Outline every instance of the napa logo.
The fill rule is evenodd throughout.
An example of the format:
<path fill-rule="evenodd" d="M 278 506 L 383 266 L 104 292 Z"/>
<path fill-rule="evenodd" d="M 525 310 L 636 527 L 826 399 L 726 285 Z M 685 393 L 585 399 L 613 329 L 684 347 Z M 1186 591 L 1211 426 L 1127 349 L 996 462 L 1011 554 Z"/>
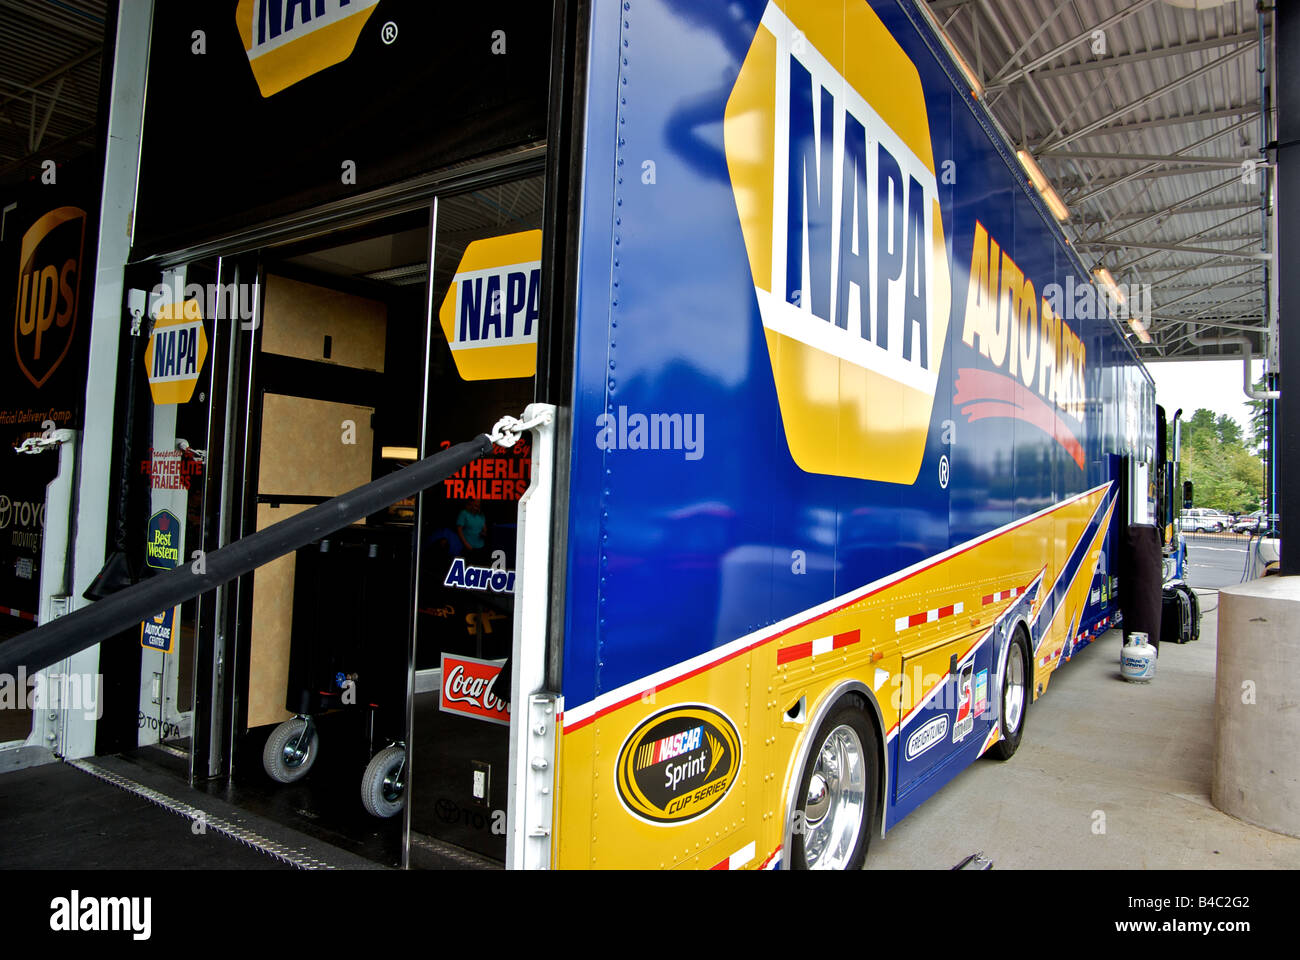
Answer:
<path fill-rule="evenodd" d="M 155 405 L 184 404 L 190 401 L 204 366 L 208 348 L 201 309 L 196 299 L 179 302 L 160 304 L 157 309 L 155 323 L 145 350 L 145 364 L 152 397 Z"/>
<path fill-rule="evenodd" d="M 465 380 L 486 380 L 535 376 L 540 295 L 542 231 L 534 230 L 473 241 L 467 246 L 439 312 L 439 320 L 460 376 Z"/>
<path fill-rule="evenodd" d="M 724 120 L 725 149 L 788 442 L 794 460 L 805 471 L 905 484 L 915 482 L 923 456 L 950 320 L 951 284 L 925 101 L 917 69 L 864 0 L 827 4 L 812 0 L 768 4 L 729 99 Z"/>
<path fill-rule="evenodd" d="M 362 30 L 380 0 L 239 0 L 236 12 L 237 26 L 262 96 L 269 97 L 329 67 L 344 61 L 353 53 Z"/>

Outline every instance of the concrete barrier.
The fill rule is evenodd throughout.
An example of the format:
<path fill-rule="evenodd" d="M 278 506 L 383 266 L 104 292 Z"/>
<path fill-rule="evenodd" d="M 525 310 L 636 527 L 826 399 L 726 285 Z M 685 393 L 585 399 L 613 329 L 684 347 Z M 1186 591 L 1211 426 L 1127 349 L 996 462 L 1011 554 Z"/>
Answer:
<path fill-rule="evenodd" d="M 1252 824 L 1293 837 L 1300 837 L 1300 577 L 1271 576 L 1219 591 L 1216 690 L 1216 741 L 1212 793 L 1213 804 L 1225 813 Z"/>

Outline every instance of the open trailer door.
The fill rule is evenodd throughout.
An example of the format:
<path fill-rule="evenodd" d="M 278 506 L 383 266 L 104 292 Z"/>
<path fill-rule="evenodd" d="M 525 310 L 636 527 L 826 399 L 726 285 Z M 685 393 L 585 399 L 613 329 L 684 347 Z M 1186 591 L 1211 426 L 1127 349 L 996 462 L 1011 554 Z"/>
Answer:
<path fill-rule="evenodd" d="M 539 423 L 510 447 L 500 445 L 419 497 L 414 680 L 411 701 L 410 838 L 412 864 L 418 863 L 420 851 L 450 843 L 494 860 L 524 865 L 525 837 L 536 835 L 538 823 L 523 824 L 521 797 L 532 781 L 528 730 L 550 726 L 533 718 L 532 693 L 544 687 L 553 426 Z M 540 176 L 527 176 L 492 187 L 438 198 L 435 205 L 424 426 L 425 457 L 506 416 L 518 416 L 535 398 L 541 287 L 543 181 Z M 549 862 L 549 848 L 538 842 L 533 864 Z"/>

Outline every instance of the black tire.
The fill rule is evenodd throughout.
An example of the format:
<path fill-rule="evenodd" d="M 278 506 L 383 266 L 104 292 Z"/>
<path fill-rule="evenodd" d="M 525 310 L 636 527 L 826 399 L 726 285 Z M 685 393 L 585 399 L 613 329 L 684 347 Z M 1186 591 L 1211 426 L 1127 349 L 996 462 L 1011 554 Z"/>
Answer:
<path fill-rule="evenodd" d="M 368 764 L 362 779 L 361 791 L 362 803 L 368 813 L 379 818 L 389 818 L 402 811 L 406 796 L 406 752 L 402 746 L 390 746 L 376 754 Z"/>
<path fill-rule="evenodd" d="M 877 742 L 872 725 L 855 699 L 847 698 L 834 707 L 815 733 L 799 782 L 795 809 L 792 813 L 790 869 L 861 869 L 865 861 L 875 820 L 879 778 Z M 856 834 L 852 839 L 852 848 L 847 854 L 834 852 L 835 848 L 843 848 L 843 840 L 820 853 L 810 850 L 808 841 L 814 839 L 818 827 L 824 824 L 830 827 L 836 822 L 828 807 L 822 811 L 810 808 L 809 795 L 814 775 L 825 778 L 828 763 L 819 764 L 824 749 L 829 748 L 837 764 L 847 756 L 838 747 L 852 741 L 855 736 L 861 776 L 861 813 L 854 819 L 851 802 L 846 803 L 844 829 L 849 829 L 856 818 Z M 857 789 L 849 786 L 847 795 L 857 796 Z M 832 829 L 825 836 L 841 833 L 839 829 Z M 832 798 L 834 791 L 828 790 L 825 795 Z M 837 740 L 831 744 L 833 734 Z"/>
<path fill-rule="evenodd" d="M 989 751 L 989 755 L 1001 761 L 1009 760 L 1017 751 L 1023 735 L 1028 707 L 1032 697 L 1033 682 L 1032 663 L 1027 640 L 1022 630 L 1017 629 L 1008 648 L 997 687 L 1001 700 L 998 709 L 998 722 L 1000 727 L 1001 737 Z M 1019 710 L 1014 709 L 1013 701 L 1008 697 L 1008 677 L 1016 674 L 1014 658 L 1018 658 L 1020 665 L 1020 689 Z M 1008 722 L 1008 713 L 1013 713 L 1012 722 Z"/>
<path fill-rule="evenodd" d="M 314 727 L 304 749 L 297 742 L 308 722 L 304 718 L 296 717 L 278 725 L 267 740 L 263 753 L 263 765 L 268 775 L 274 780 L 283 784 L 293 783 L 305 776 L 315 763 L 319 753 L 319 736 Z"/>

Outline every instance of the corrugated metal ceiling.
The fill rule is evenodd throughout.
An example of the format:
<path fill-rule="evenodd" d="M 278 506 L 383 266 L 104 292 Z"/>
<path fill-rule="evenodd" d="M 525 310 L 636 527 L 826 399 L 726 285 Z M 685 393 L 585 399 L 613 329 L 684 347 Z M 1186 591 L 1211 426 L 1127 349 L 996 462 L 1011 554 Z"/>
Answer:
<path fill-rule="evenodd" d="M 39 175 L 45 159 L 62 163 L 95 148 L 96 126 L 107 0 L 0 0 L 0 184 L 19 182 Z"/>
<path fill-rule="evenodd" d="M 1260 199 L 1263 170 L 1242 167 L 1261 159 L 1259 32 L 1254 0 L 931 0 L 929 7 L 986 86 L 985 101 L 1016 146 L 1028 148 L 1071 210 L 1066 231 L 1088 266 L 1105 265 L 1120 284 L 1150 284 L 1152 345 L 1134 344 L 1148 359 L 1220 355 L 1219 347 L 1194 347 L 1188 336 L 1203 325 L 1237 333 L 1246 329 L 1260 350 L 1264 303 Z M 1271 65 L 1271 37 L 1266 29 L 1264 47 Z"/>
<path fill-rule="evenodd" d="M 1203 324 L 1250 334 L 1261 350 L 1264 302 L 1260 202 L 1261 171 L 1243 178 L 1242 163 L 1260 159 L 1259 34 L 1254 0 L 929 0 L 929 6 L 986 86 L 986 103 L 1014 143 L 1030 149 L 1072 211 L 1066 230 L 1088 266 L 1106 265 L 1121 284 L 1151 284 L 1151 346 L 1135 345 L 1149 358 L 1218 355 L 1218 347 L 1194 347 L 1187 338 Z M 0 184 L 38 176 L 42 159 L 64 161 L 93 149 L 107 0 L 0 0 Z"/>

